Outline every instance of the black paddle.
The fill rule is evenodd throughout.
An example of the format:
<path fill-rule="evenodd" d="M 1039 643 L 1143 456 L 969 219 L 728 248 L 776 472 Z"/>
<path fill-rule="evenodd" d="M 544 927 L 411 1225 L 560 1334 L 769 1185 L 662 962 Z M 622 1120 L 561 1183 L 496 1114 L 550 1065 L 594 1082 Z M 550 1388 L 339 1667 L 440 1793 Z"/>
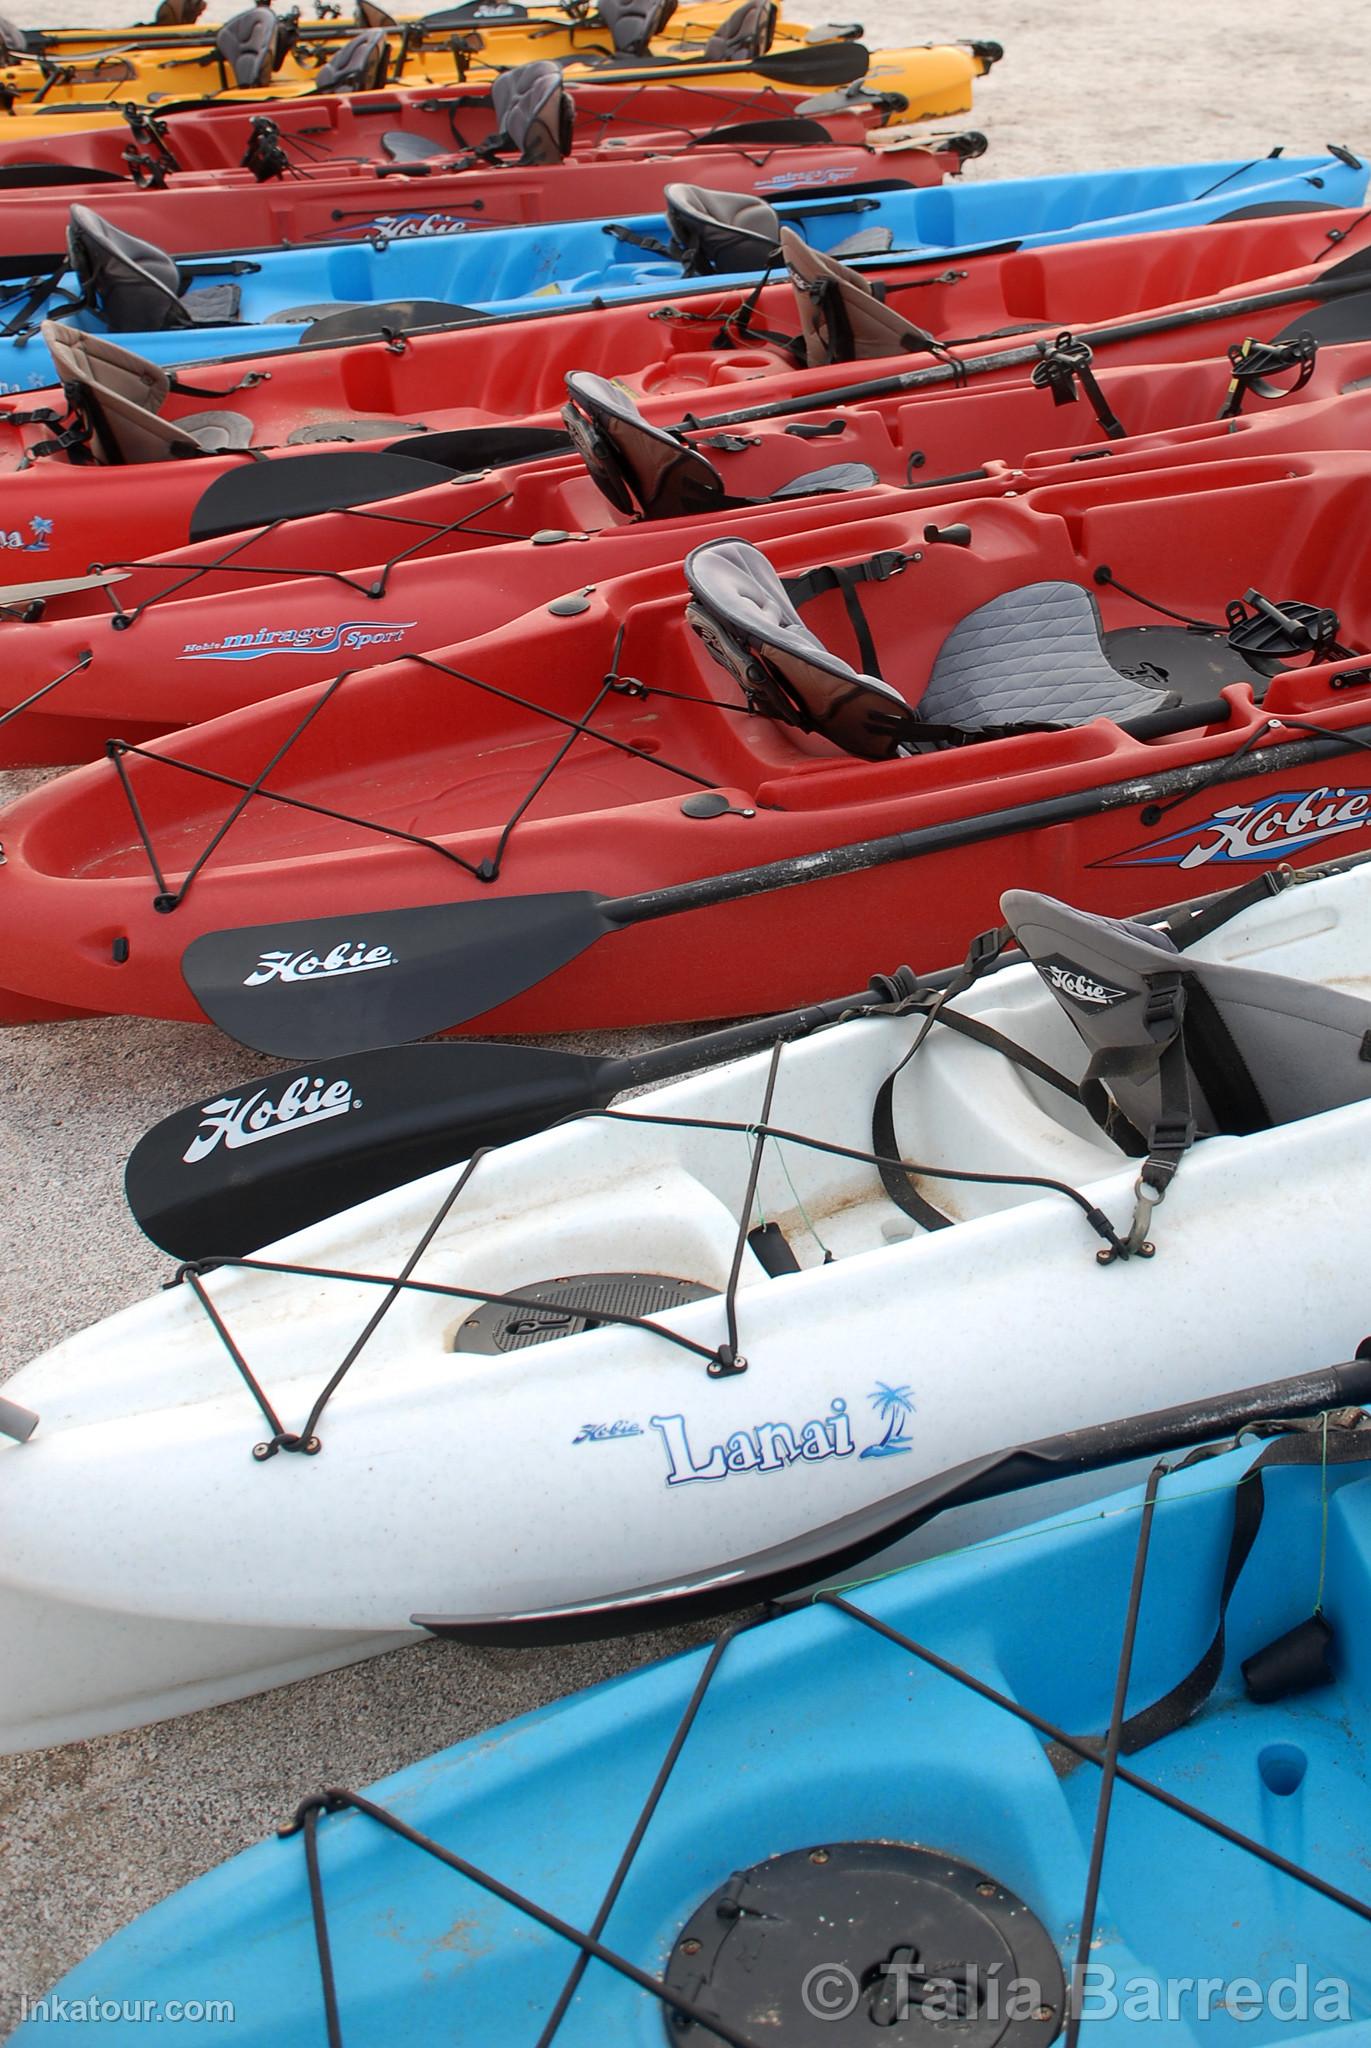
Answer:
<path fill-rule="evenodd" d="M 496 1616 L 450 1617 L 412 1614 L 413 1624 L 468 1644 L 516 1648 L 592 1640 L 695 1621 L 790 1594 L 858 1566 L 947 1510 L 1116 1465 L 1234 1436 L 1257 1423 L 1278 1421 L 1371 1402 L 1371 1358 L 1113 1422 L 1094 1425 L 968 1461 L 803 1536 L 708 1570 L 658 1584 L 556 1608 Z"/>
<path fill-rule="evenodd" d="M 182 1110 L 153 1127 L 132 1151 L 124 1177 L 128 1204 L 138 1224 L 153 1241 L 181 1259 L 237 1256 L 485 1147 L 523 1137 L 571 1114 L 602 1108 L 627 1087 L 671 1079 L 817 1030 L 887 999 L 890 991 L 874 986 L 855 996 L 821 1003 L 627 1057 L 588 1056 L 541 1047 L 475 1042 L 394 1047 L 248 1082 Z"/>
<path fill-rule="evenodd" d="M 1271 777 L 1371 741 L 1371 726 L 1278 744 L 1253 753 L 1203 761 L 1128 780 L 612 899 L 583 890 L 371 911 L 205 933 L 190 943 L 182 960 L 183 977 L 208 1018 L 240 1043 L 278 1057 L 319 1059 L 402 1042 L 459 1026 L 492 1010 L 549 977 L 602 938 L 638 924 L 1072 821 L 1120 808 L 1162 803 L 1261 771 Z M 1207 723 L 1213 707 L 1196 706 L 1197 722 Z"/>

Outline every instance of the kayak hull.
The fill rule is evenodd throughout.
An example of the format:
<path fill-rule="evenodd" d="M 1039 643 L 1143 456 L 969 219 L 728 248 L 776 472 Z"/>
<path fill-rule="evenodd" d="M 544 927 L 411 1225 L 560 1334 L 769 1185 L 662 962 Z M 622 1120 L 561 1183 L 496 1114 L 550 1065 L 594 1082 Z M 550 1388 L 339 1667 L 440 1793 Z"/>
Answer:
<path fill-rule="evenodd" d="M 711 1669 L 704 1647 L 597 1687 L 454 1746 L 369 1788 L 368 1801 L 460 1865 L 447 1867 L 361 1811 L 316 1811 L 318 1862 L 344 2040 L 379 2048 L 396 2034 L 523 2048 L 567 2001 L 556 2039 L 572 2048 L 606 2039 L 656 2048 L 664 2032 L 660 1999 L 602 1964 L 576 1978 L 574 1946 L 467 1874 L 473 1869 L 577 1930 L 592 1930 L 633 1968 L 684 1989 L 678 1942 L 717 1888 L 786 1852 L 828 1857 L 854 1841 L 888 1845 L 930 1845 L 1014 1905 L 996 1986 L 1060 1991 L 1051 1967 L 1024 1968 L 1029 1926 L 1069 1965 L 1087 1891 L 1099 1773 L 1069 1764 L 1015 1709 L 1077 1737 L 1105 1729 L 1141 1520 L 1136 1489 L 1096 1517 L 1039 1523 L 1014 1545 L 971 1550 L 845 1594 L 856 1614 L 818 1605 L 730 1640 Z M 1082 2002 L 1093 2039 L 1127 2044 L 1148 2014 L 1185 2048 L 1199 2048 L 1234 2007 L 1292 2043 L 1365 2040 L 1366 1960 L 1359 1919 L 1187 1819 L 1121 1785 L 1114 1800 Z M 1259 1704 L 1244 1693 L 1240 1660 L 1308 1618 L 1308 1586 L 1326 1580 L 1326 1614 L 1339 1642 L 1354 1643 L 1366 1599 L 1367 1485 L 1356 1464 L 1332 1476 L 1322 1569 L 1318 1474 L 1294 1469 L 1267 1475 L 1264 1526 L 1234 1599 L 1216 1692 L 1201 1714 L 1128 1760 L 1144 1781 L 1362 1900 L 1368 1788 L 1357 1732 L 1365 1713 L 1365 1669 L 1355 1657 L 1322 1690 Z M 298 1831 L 268 1838 L 141 1916 L 63 1979 L 53 2000 L 224 2001 L 246 2042 L 313 2044 L 324 2012 L 305 1847 Z M 1151 1529 L 1129 1704 L 1156 1701 L 1204 1651 L 1234 1518 L 1233 1490 L 1258 1453 L 1252 1445 L 1165 1479 Z M 833 2010 L 861 1991 L 861 1935 L 837 1926 L 801 1962 Z M 56 2022 L 36 2013 L 16 2038 L 37 2045 Z M 1070 1665 L 1052 1669 L 1050 1645 L 1069 1635 Z M 286 1828 L 289 1798 L 260 1821 Z M 793 1998 L 800 1969 L 775 1981 Z"/>
<path fill-rule="evenodd" d="M 1262 679 L 1221 641 L 1188 726 L 1146 737 L 1104 719 L 875 763 L 844 755 L 824 740 L 754 715 L 684 622 L 684 581 L 672 561 L 579 594 L 573 568 L 563 582 L 572 604 L 525 614 L 515 628 L 318 682 L 79 770 L 22 798 L 1 816 L 0 931 L 6 954 L 0 1017 L 24 1022 L 31 1003 L 196 1020 L 180 960 L 204 932 L 351 912 L 377 926 L 397 906 L 512 900 L 581 888 L 612 898 L 907 833 L 896 860 L 856 871 L 797 869 L 795 886 L 626 926 L 481 1020 L 496 1030 L 553 1031 L 746 1014 L 812 998 L 816 986 L 862 982 L 885 931 L 903 930 L 919 964 L 952 959 L 996 914 L 1007 882 L 1068 891 L 1086 908 L 1117 914 L 1278 862 L 1307 862 L 1369 842 L 1371 795 L 1356 764 L 1371 727 L 1360 553 L 1368 487 L 1361 458 L 1328 455 L 1155 472 L 942 508 L 947 523 L 971 525 L 968 547 L 927 545 L 923 512 L 844 525 L 844 558 L 904 555 L 904 574 L 868 585 L 863 610 L 885 670 L 915 703 L 947 634 L 988 599 L 1047 579 L 1094 590 L 1106 633 L 1146 625 L 1156 614 L 1094 576 L 1101 563 L 1128 589 L 1192 618 L 1222 620 L 1229 599 L 1254 587 L 1334 608 L 1347 658 Z M 244 692 L 282 644 L 250 638 L 245 646 L 201 641 L 169 667 L 180 690 Z M 787 577 L 831 559 L 831 531 L 768 537 L 767 558 Z M 808 612 L 819 636 L 840 649 L 851 632 L 840 596 L 828 592 Z M 83 674 L 49 693 L 81 718 Z M 728 810 L 700 818 L 687 798 L 721 790 Z M 400 632 L 411 614 L 388 612 L 365 630 Z M 1273 717 L 1313 722 L 1316 735 L 1272 729 Z"/>
<path fill-rule="evenodd" d="M 264 1676 L 390 1647 L 416 1613 L 494 1614 L 649 1585 L 777 1544 L 982 1452 L 1129 1412 L 1143 1373 L 1150 1406 L 1224 1392 L 1236 1353 L 1252 1383 L 1350 1353 L 1366 1330 L 1356 1262 L 1326 1256 L 1343 1220 L 1371 1198 L 1370 1109 L 1358 1105 L 1242 1139 L 1212 1139 L 1189 1157 L 1156 1222 L 1157 1257 L 1102 1269 L 1085 1218 L 1059 1195 L 919 1177 L 956 1227 L 916 1234 L 859 1163 L 797 1144 L 765 1154 L 757 1196 L 803 1268 L 772 1279 L 745 1244 L 736 1306 L 745 1371 L 712 1376 L 749 1158 L 741 1133 L 758 1118 L 770 1063 L 763 1056 L 678 1084 L 623 1118 L 562 1127 L 483 1159 L 401 1294 L 315 1422 L 316 1454 L 252 1456 L 270 1432 L 186 1281 L 24 1367 L 6 1391 L 42 1417 L 28 1443 L 0 1445 L 0 1579 L 11 1648 L 1 1739 L 22 1748 L 253 1690 Z M 201 1281 L 287 1431 L 295 1429 L 378 1303 L 369 1275 L 396 1273 L 453 1179 L 439 1173 L 285 1241 L 271 1269 L 222 1268 Z M 902 1155 L 973 1172 L 1053 1175 L 1082 1189 L 1119 1224 L 1131 1213 L 1135 1170 L 1084 1114 L 987 1049 L 941 1032 L 905 1071 L 893 1100 Z M 699 1350 L 640 1329 L 607 1327 L 502 1354 L 467 1348 L 455 1334 L 481 1299 L 569 1271 L 671 1274 L 709 1292 L 653 1319 Z M 833 1145 L 869 1149 L 874 1091 L 911 1042 L 907 1019 L 850 1022 L 783 1053 L 769 1122 Z M 1263 905 L 1203 943 L 1203 954 L 1355 986 L 1371 915 L 1364 869 Z M 1052 998 L 1026 968 L 994 977 L 962 1005 L 1070 1072 L 1083 1056 Z M 1241 1249 L 1259 1229 L 1318 1287 L 1254 1292 Z M 920 1302 L 920 1343 L 908 1345 L 909 1301 Z"/>

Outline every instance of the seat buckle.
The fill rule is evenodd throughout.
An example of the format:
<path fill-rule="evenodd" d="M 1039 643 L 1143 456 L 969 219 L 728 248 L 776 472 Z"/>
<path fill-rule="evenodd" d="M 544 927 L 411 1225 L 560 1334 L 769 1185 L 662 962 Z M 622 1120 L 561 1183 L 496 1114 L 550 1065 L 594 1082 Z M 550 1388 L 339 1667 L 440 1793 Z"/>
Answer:
<path fill-rule="evenodd" d="M 886 550 L 878 553 L 871 558 L 867 565 L 869 580 L 880 583 L 890 580 L 903 573 L 909 565 L 911 557 L 898 550 Z"/>

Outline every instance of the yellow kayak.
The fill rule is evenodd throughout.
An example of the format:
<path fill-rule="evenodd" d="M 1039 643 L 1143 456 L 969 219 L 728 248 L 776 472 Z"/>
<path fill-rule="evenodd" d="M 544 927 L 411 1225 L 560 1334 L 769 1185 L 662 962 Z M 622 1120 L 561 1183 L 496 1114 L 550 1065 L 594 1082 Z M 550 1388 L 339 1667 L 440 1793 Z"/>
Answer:
<path fill-rule="evenodd" d="M 603 0 L 599 12 L 578 23 L 525 8 L 523 22 L 487 23 L 487 12 L 511 13 L 510 0 L 466 0 L 466 4 L 405 28 L 379 21 L 367 31 L 292 39 L 292 29 L 261 5 L 233 18 L 210 44 L 199 31 L 172 30 L 153 48 L 131 40 L 54 57 L 47 47 L 0 66 L 0 133 L 15 139 L 31 120 L 48 136 L 56 119 L 87 128 L 131 104 L 162 108 L 210 99 L 269 101 L 342 90 L 488 84 L 497 73 L 538 57 L 561 62 L 571 78 L 591 73 L 598 82 L 648 83 L 666 73 L 673 82 L 783 87 L 802 97 L 859 81 L 892 98 L 891 119 L 942 118 L 971 107 L 973 81 L 1002 53 L 995 44 L 929 45 L 868 54 L 851 29 L 810 30 L 797 23 L 775 23 L 771 0 L 745 0 L 742 6 L 707 0 L 671 21 L 670 0 L 657 0 L 658 31 L 638 50 L 652 0 Z M 482 27 L 446 26 L 458 20 L 482 20 Z"/>

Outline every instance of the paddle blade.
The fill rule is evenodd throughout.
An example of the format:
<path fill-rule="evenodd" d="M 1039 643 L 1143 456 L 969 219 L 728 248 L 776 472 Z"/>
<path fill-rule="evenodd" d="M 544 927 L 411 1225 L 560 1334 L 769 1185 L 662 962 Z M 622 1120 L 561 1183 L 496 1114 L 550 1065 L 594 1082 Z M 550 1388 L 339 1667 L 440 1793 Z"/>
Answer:
<path fill-rule="evenodd" d="M 866 75 L 870 62 L 869 52 L 860 43 L 844 41 L 795 48 L 772 53 L 749 62 L 744 68 L 763 78 L 792 84 L 831 87 L 855 82 Z"/>
<path fill-rule="evenodd" d="M 126 1197 L 137 1224 L 154 1242 L 180 1260 L 239 1256 L 427 1173 L 452 1165 L 484 1146 L 526 1136 L 566 1115 L 600 1106 L 612 1097 L 617 1063 L 550 1049 L 470 1042 L 396 1047 L 315 1064 L 234 1087 L 182 1109 L 154 1126 L 135 1146 L 124 1173 Z"/>
<path fill-rule="evenodd" d="M 227 471 L 206 489 L 192 511 L 188 536 L 193 543 L 282 520 L 299 519 L 429 489 L 445 479 L 443 470 L 409 456 L 351 448 L 250 464 Z"/>
<path fill-rule="evenodd" d="M 245 1046 L 283 1058 L 320 1059 L 399 1043 L 457 1026 L 488 1012 L 550 975 L 615 927 L 601 914 L 600 899 L 586 891 L 362 913 L 209 933 L 192 942 L 181 961 L 184 979 L 209 1019 Z"/>

